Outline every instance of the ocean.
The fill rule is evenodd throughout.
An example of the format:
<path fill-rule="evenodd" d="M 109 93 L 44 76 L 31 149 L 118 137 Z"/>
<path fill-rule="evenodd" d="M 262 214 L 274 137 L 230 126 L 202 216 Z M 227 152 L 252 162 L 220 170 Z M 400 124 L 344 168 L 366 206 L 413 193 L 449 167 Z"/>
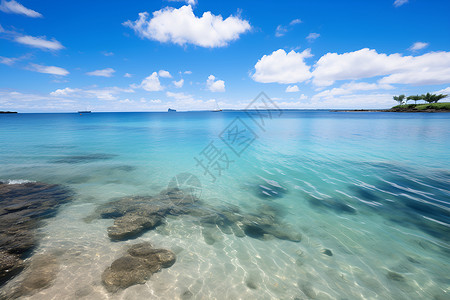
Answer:
<path fill-rule="evenodd" d="M 72 200 L 62 205 L 54 216 L 47 218 L 37 231 L 38 242 L 27 259 L 43 254 L 54 254 L 58 263 L 57 274 L 50 286 L 23 297 L 31 299 L 345 299 L 449 299 L 450 273 L 450 113 L 416 113 L 293 111 L 287 110 L 258 114 L 241 111 L 193 112 L 22 114 L 0 115 L 0 181 L 10 184 L 37 182 L 61 185 L 73 192 Z M 107 229 L 114 224 L 114 218 L 94 217 L 98 208 L 119 199 L 156 196 L 169 187 L 187 188 L 195 193 L 195 208 L 215 215 L 214 221 L 191 211 L 166 214 L 161 225 L 122 240 L 112 240 Z M 155 273 L 145 281 L 114 292 L 107 291 L 102 281 L 102 273 L 132 245 L 141 242 L 150 242 L 153 247 L 171 250 L 177 256 L 174 264 Z M 22 272 L 0 288 L 6 292 L 21 280 Z"/>

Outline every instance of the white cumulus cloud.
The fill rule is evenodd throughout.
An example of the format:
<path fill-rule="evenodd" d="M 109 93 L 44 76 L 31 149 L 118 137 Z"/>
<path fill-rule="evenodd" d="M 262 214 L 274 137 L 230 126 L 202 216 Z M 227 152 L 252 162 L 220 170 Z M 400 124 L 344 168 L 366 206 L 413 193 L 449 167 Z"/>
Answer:
<path fill-rule="evenodd" d="M 165 78 L 172 78 L 171 74 L 168 71 L 164 70 L 160 70 L 158 73 L 159 76 Z"/>
<path fill-rule="evenodd" d="M 29 9 L 25 7 L 21 4 L 13 0 L 10 1 L 2 0 L 0 4 L 0 11 L 7 13 L 14 14 L 21 14 L 29 17 L 36 18 L 43 18 L 42 14 L 39 13 L 31 9 Z"/>
<path fill-rule="evenodd" d="M 153 72 L 152 74 L 144 79 L 141 84 L 140 87 L 147 91 L 160 91 L 164 89 L 164 88 L 165 87 L 161 86 L 157 72 Z"/>
<path fill-rule="evenodd" d="M 56 75 L 65 76 L 69 74 L 69 73 L 70 72 L 63 68 L 54 66 L 48 66 L 36 64 L 31 63 L 29 67 L 28 68 L 29 70 L 41 73 Z"/>
<path fill-rule="evenodd" d="M 299 92 L 299 89 L 297 85 L 290 86 L 290 85 L 286 88 L 285 92 Z"/>
<path fill-rule="evenodd" d="M 73 94 L 80 91 L 80 89 L 73 89 L 68 87 L 63 89 L 58 89 L 50 93 L 51 96 L 66 96 L 72 94 Z"/>
<path fill-rule="evenodd" d="M 310 66 L 305 63 L 304 59 L 312 56 L 309 48 L 300 53 L 298 53 L 293 50 L 287 53 L 282 49 L 278 49 L 269 55 L 265 55 L 255 64 L 255 72 L 252 76 L 253 80 L 264 83 L 276 83 L 289 84 L 302 82 L 311 78 Z"/>
<path fill-rule="evenodd" d="M 139 18 L 135 21 L 127 21 L 122 24 L 131 28 L 141 37 L 162 42 L 169 42 L 180 45 L 190 44 L 210 48 L 227 46 L 229 42 L 238 39 L 240 35 L 251 29 L 249 22 L 240 18 L 239 16 L 230 16 L 225 19 L 220 15 L 214 15 L 210 12 L 204 12 L 201 18 L 194 15 L 191 4 L 178 9 L 169 7 L 153 12 L 153 18 L 149 18 L 148 12 L 139 13 Z"/>
<path fill-rule="evenodd" d="M 54 39 L 50 40 L 48 40 L 44 37 L 35 37 L 26 35 L 24 36 L 18 36 L 14 38 L 14 42 L 15 41 L 22 44 L 41 49 L 46 50 L 60 50 L 64 48 L 64 46 L 58 41 Z"/>
<path fill-rule="evenodd" d="M 378 80 L 378 88 L 382 89 L 387 88 L 392 84 L 431 85 L 450 83 L 450 52 L 431 52 L 416 56 L 405 56 L 399 53 L 389 54 L 380 53 L 372 49 L 365 48 L 360 50 L 340 54 L 336 53 L 328 53 L 322 56 L 315 64 L 313 70 L 305 63 L 304 58 L 312 56 L 308 49 L 300 53 L 292 51 L 287 54 L 284 50 L 280 49 L 269 55 L 265 55 L 255 64 L 255 73 L 251 76 L 256 82 L 289 84 L 302 82 L 312 78 L 312 83 L 320 88 L 332 85 L 337 81 L 346 80 L 357 80 L 371 78 Z"/>
<path fill-rule="evenodd" d="M 86 75 L 93 76 L 108 77 L 112 77 L 115 70 L 111 68 L 104 68 L 106 69 L 97 70 L 85 73 L 88 74 Z"/>
<path fill-rule="evenodd" d="M 215 92 L 225 92 L 225 82 L 222 80 L 216 80 L 215 76 L 214 75 L 210 75 L 207 80 L 207 86 L 210 91 Z"/>
<path fill-rule="evenodd" d="M 383 53 L 378 53 L 374 50 L 366 48 L 360 50 L 341 54 L 333 53 L 328 53 L 320 58 L 316 64 L 313 73 L 314 78 L 313 83 L 319 86 L 328 86 L 339 80 L 355 80 L 380 76 L 385 76 L 379 82 L 383 84 L 413 84 L 417 85 L 436 84 L 441 84 L 450 82 L 450 52 L 432 52 L 417 56 L 406 56 L 396 53 L 388 55 Z"/>
<path fill-rule="evenodd" d="M 178 88 L 179 88 L 183 87 L 184 81 L 184 79 L 180 79 L 179 81 L 173 81 L 173 84 Z"/>

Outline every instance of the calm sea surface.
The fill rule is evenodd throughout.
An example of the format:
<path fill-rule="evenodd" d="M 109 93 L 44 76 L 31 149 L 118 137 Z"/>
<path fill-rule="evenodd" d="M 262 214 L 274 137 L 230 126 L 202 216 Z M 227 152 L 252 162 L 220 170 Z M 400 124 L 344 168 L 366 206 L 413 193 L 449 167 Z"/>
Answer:
<path fill-rule="evenodd" d="M 33 295 L 30 299 L 92 299 L 444 299 L 450 298 L 450 114 L 301 111 L 285 111 L 280 115 L 274 112 L 270 118 L 249 117 L 245 112 L 220 112 L 45 114 L 0 115 L 0 180 L 9 182 L 36 181 L 65 185 L 75 192 L 74 201 L 62 206 L 56 216 L 47 220 L 39 230 L 40 242 L 34 253 L 48 253 L 57 250 L 61 253 L 59 272 L 53 286 Z M 107 219 L 85 220 L 101 204 L 121 197 L 155 195 L 167 187 L 173 178 L 184 173 L 198 179 L 197 192 L 205 205 L 226 210 L 232 208 L 241 215 L 270 215 L 287 235 L 301 235 L 300 242 L 263 233 L 256 229 L 241 237 L 219 226 L 203 224 L 196 216 L 188 215 L 168 217 L 165 224 L 127 241 L 111 242 L 106 230 L 115 220 Z M 135 285 L 115 294 L 108 293 L 101 284 L 101 274 L 130 244 L 148 240 L 156 247 L 173 250 L 177 256 L 176 264 L 153 275 L 145 284 Z"/>

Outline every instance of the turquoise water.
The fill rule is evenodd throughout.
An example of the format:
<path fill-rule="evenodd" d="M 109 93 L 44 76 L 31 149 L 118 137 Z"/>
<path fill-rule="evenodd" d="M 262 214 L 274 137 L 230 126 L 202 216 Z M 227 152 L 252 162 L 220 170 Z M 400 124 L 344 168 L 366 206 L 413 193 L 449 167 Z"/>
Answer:
<path fill-rule="evenodd" d="M 134 113 L 50 114 L 0 115 L 0 180 L 14 182 L 25 180 L 64 184 L 76 192 L 74 201 L 62 207 L 56 217 L 49 219 L 39 232 L 41 241 L 35 253 L 44 253 L 62 249 L 61 267 L 56 280 L 51 287 L 30 297 L 34 299 L 75 299 L 81 289 L 86 299 L 130 299 L 143 298 L 178 299 L 189 296 L 196 299 L 448 299 L 450 280 L 449 263 L 450 245 L 450 114 L 440 113 L 429 114 L 308 111 L 284 111 L 281 115 L 275 114 L 262 125 L 243 112 Z M 206 228 L 190 215 L 169 218 L 167 224 L 150 231 L 136 239 L 122 242 L 110 242 L 106 230 L 114 220 L 99 219 L 89 223 L 84 221 L 99 205 L 118 197 L 133 195 L 154 195 L 166 188 L 173 177 L 186 171 L 201 180 L 201 200 L 216 207 L 238 206 L 244 213 L 255 214 L 268 208 L 292 230 L 302 234 L 301 242 L 269 238 L 238 237 L 213 227 Z M 144 285 L 136 285 L 116 294 L 108 294 L 101 284 L 102 271 L 123 254 L 126 245 L 148 240 L 154 245 L 174 251 L 178 260 L 172 267 L 155 274 Z M 205 161 L 211 142 L 223 154 L 221 170 L 209 167 L 209 175 L 194 158 Z M 231 148 L 223 142 L 233 143 L 230 133 L 234 123 L 247 131 Z"/>

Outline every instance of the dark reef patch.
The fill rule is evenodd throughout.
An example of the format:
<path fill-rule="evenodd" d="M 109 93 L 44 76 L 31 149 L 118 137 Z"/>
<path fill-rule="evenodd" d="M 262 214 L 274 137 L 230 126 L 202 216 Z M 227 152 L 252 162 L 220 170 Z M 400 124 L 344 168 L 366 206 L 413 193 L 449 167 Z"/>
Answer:
<path fill-rule="evenodd" d="M 57 159 L 51 161 L 51 163 L 55 163 L 74 164 L 79 164 L 88 163 L 112 159 L 118 155 L 113 154 L 101 153 L 92 153 L 94 154 L 77 155 L 73 155 L 63 156 Z"/>
<path fill-rule="evenodd" d="M 423 232 L 446 243 L 450 243 L 450 184 L 448 172 L 440 170 L 423 174 L 411 169 L 391 164 L 383 163 L 378 163 L 374 164 L 365 164 L 366 166 L 378 169 L 382 168 L 384 174 L 383 178 L 369 183 L 377 188 L 373 190 L 356 185 L 349 186 L 348 189 L 356 196 L 365 201 L 371 202 L 376 205 L 368 205 L 368 207 L 388 220 L 405 227 L 413 228 L 417 228 Z"/>
<path fill-rule="evenodd" d="M 309 204 L 314 208 L 321 210 L 330 210 L 340 214 L 344 213 L 349 214 L 356 214 L 356 209 L 342 201 L 332 198 L 319 199 L 310 195 L 306 195 Z"/>
<path fill-rule="evenodd" d="M 173 265 L 176 260 L 176 256 L 172 251 L 164 249 L 154 249 L 149 242 L 145 242 L 131 246 L 125 255 L 114 261 L 102 274 L 102 283 L 109 292 L 115 292 L 133 285 L 145 283 L 151 276 L 153 274 L 161 270 L 161 268 L 167 268 Z"/>
<path fill-rule="evenodd" d="M 34 182 L 18 184 L 10 184 L 0 183 L 0 260 L 5 263 L 0 268 L 0 285 L 4 284 L 5 282 L 22 269 L 22 259 L 26 258 L 36 245 L 38 241 L 36 236 L 35 231 L 40 225 L 42 219 L 53 217 L 57 212 L 59 206 L 71 200 L 72 196 L 72 192 L 61 185 L 56 185 Z"/>
<path fill-rule="evenodd" d="M 134 238 L 164 223 L 167 216 L 189 215 L 195 217 L 203 227 L 216 227 L 226 234 L 233 234 L 238 237 L 248 236 L 254 238 L 265 240 L 271 237 L 297 242 L 301 241 L 301 234 L 280 220 L 282 210 L 267 205 L 261 206 L 255 214 L 243 213 L 236 206 L 215 207 L 202 202 L 189 190 L 182 190 L 178 188 L 168 188 L 153 196 L 135 196 L 125 197 L 100 205 L 93 214 L 85 218 L 86 223 L 98 218 L 114 218 L 114 225 L 108 228 L 108 234 L 111 240 L 124 240 Z M 206 242 L 212 245 L 217 240 L 211 231 L 205 230 L 203 234 Z"/>
<path fill-rule="evenodd" d="M 36 293 L 51 286 L 56 278 L 57 274 L 59 271 L 59 263 L 54 255 L 47 254 L 40 254 L 32 257 L 27 268 L 23 272 L 23 277 L 19 281 L 14 283 L 14 286 L 10 287 L 0 295 L 0 299 L 14 299 L 35 294 Z"/>

